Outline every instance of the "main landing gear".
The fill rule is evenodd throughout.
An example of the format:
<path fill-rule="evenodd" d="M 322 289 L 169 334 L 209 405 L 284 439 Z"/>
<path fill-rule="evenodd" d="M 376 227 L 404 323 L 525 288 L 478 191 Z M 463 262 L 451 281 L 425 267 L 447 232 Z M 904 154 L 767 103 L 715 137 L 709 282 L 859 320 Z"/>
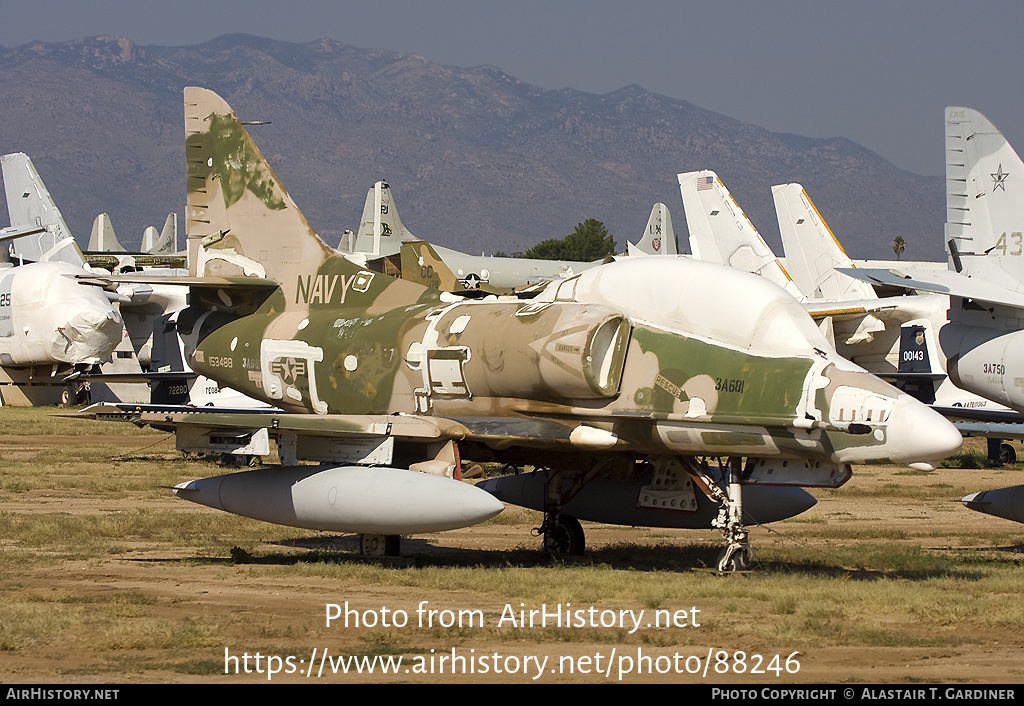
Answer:
<path fill-rule="evenodd" d="M 547 519 L 541 530 L 544 534 L 544 550 L 552 555 L 560 555 L 579 556 L 584 554 L 585 548 L 585 537 L 583 529 L 579 521 L 568 514 L 558 513 L 553 520 Z"/>
<path fill-rule="evenodd" d="M 716 560 L 716 570 L 725 573 L 749 570 L 754 562 L 748 532 L 743 523 L 742 483 L 743 479 L 743 463 L 741 457 L 729 457 L 727 464 L 719 465 L 720 473 L 715 473 L 707 463 L 690 457 L 662 457 L 650 459 L 656 470 L 671 471 L 669 475 L 686 476 L 709 498 L 718 504 L 718 514 L 711 522 L 711 526 L 722 531 L 727 544 Z M 549 554 L 557 556 L 582 555 L 586 549 L 583 529 L 576 518 L 561 511 L 579 494 L 584 486 L 609 467 L 609 461 L 599 461 L 586 473 L 575 478 L 571 487 L 563 490 L 562 471 L 549 469 L 545 473 L 544 521 L 538 532 L 543 535 L 543 548 Z M 698 510 L 697 500 L 691 495 L 693 512 Z"/>
<path fill-rule="evenodd" d="M 1014 447 L 1002 439 L 988 437 L 987 444 L 988 459 L 991 465 L 997 466 L 1013 464 L 1016 463 L 1016 453 Z"/>
<path fill-rule="evenodd" d="M 579 479 L 567 493 L 562 494 L 562 473 L 557 470 L 547 470 L 544 522 L 538 531 L 544 536 L 543 547 L 545 552 L 553 556 L 582 556 L 585 551 L 585 535 L 581 524 L 575 517 L 561 512 L 562 506 L 578 493 L 586 483 L 602 470 L 605 464 L 599 462 L 586 474 Z"/>

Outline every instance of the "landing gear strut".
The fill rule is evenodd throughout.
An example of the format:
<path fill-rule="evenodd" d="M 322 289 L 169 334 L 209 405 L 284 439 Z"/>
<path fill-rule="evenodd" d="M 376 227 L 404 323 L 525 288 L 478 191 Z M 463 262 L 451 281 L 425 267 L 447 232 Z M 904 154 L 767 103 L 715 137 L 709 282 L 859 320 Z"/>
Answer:
<path fill-rule="evenodd" d="M 697 476 L 709 497 L 719 503 L 719 513 L 712 525 L 721 530 L 728 546 L 718 555 L 717 570 L 724 573 L 749 570 L 753 559 L 748 533 L 742 522 L 742 458 L 730 456 L 728 470 L 728 493 L 724 492 L 707 474 L 699 464 L 693 464 Z"/>
<path fill-rule="evenodd" d="M 73 405 L 89 405 L 91 397 L 91 389 L 90 384 L 87 380 L 86 382 L 76 383 L 64 388 L 61 394 L 61 405 L 66 407 Z"/>
<path fill-rule="evenodd" d="M 585 550 L 585 534 L 580 523 L 576 518 L 561 512 L 562 505 L 577 493 L 582 486 L 591 479 L 603 465 L 598 463 L 594 469 L 583 478 L 567 493 L 563 495 L 561 484 L 562 479 L 561 472 L 557 470 L 549 470 L 547 475 L 545 513 L 544 521 L 539 531 L 544 536 L 543 545 L 544 551 L 553 556 L 582 556 Z"/>

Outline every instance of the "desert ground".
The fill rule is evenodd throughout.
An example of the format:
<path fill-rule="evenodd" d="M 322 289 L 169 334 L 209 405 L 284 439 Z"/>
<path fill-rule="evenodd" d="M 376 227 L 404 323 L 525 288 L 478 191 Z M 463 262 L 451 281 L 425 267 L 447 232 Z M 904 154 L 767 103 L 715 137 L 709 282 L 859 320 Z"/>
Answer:
<path fill-rule="evenodd" d="M 54 410 L 0 409 L 0 681 L 7 684 L 286 683 L 692 683 L 696 684 L 889 683 L 995 684 L 1024 682 L 1024 610 L 1020 596 L 1024 526 L 966 510 L 957 500 L 967 493 L 1022 483 L 1019 465 L 987 469 L 980 461 L 983 445 L 971 440 L 964 458 L 929 473 L 887 466 L 856 467 L 853 479 L 838 490 L 814 490 L 818 505 L 795 519 L 751 530 L 754 570 L 724 577 L 711 570 L 722 542 L 718 532 L 619 527 L 584 522 L 589 550 L 580 558 L 552 560 L 539 553 L 539 514 L 513 507 L 478 527 L 403 539 L 402 557 L 371 561 L 358 556 L 356 538 L 269 525 L 181 501 L 168 490 L 177 482 L 226 472 L 208 460 L 182 458 L 169 434 L 122 425 L 51 417 Z"/>

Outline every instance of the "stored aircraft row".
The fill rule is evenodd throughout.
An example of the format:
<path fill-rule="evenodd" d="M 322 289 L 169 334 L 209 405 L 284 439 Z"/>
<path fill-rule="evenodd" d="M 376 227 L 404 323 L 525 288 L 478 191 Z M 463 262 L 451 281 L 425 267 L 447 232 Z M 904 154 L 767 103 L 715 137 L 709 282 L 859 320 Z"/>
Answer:
<path fill-rule="evenodd" d="M 118 287 L 97 277 L 110 271 L 135 270 L 138 263 L 183 260 L 175 254 L 177 216 L 169 215 L 160 236 L 150 227 L 142 240 L 147 252 L 127 253 L 114 237 L 108 214 L 99 214 L 94 223 L 89 258 L 78 248 L 58 208 L 27 154 L 15 153 L 0 158 L 12 227 L 4 229 L 0 271 L 0 404 L 32 404 L 79 403 L 94 399 L 142 402 L 152 399 L 183 402 L 190 399 L 200 404 L 221 398 L 184 366 L 172 320 L 176 312 L 184 307 L 186 290 L 180 286 L 123 284 Z M 162 269 L 166 274 L 185 271 Z"/>
<path fill-rule="evenodd" d="M 776 282 L 799 298 L 832 337 L 838 351 L 916 395 L 955 420 L 964 434 L 989 436 L 990 456 L 1013 459 L 1013 451 L 999 438 L 1024 438 L 1024 356 L 1019 349 L 1024 337 L 1024 262 L 1021 245 L 1024 223 L 1024 163 L 993 124 L 976 110 L 953 106 L 945 111 L 947 217 L 945 231 L 948 270 L 898 262 L 875 268 L 855 267 L 801 187 L 797 183 L 772 187 L 786 254 L 786 267 L 774 256 L 716 175 L 708 170 L 678 175 L 694 255 L 750 271 Z M 972 494 L 962 499 L 966 507 L 1024 523 L 1024 485 Z M 877 297 L 874 285 L 901 292 L 902 296 Z"/>
<path fill-rule="evenodd" d="M 370 269 L 396 275 L 450 292 L 476 290 L 490 293 L 535 291 L 554 279 L 564 279 L 603 263 L 604 259 L 586 262 L 495 256 L 476 256 L 417 239 L 402 222 L 389 183 L 379 180 L 368 190 L 360 227 L 356 233 L 346 231 L 338 250 L 351 260 Z M 637 244 L 627 242 L 627 255 L 676 255 L 676 242 L 668 209 L 663 203 L 656 203 L 653 208 L 644 232 Z M 400 255 L 402 259 L 397 263 L 392 259 Z"/>
<path fill-rule="evenodd" d="M 396 535 L 466 526 L 501 511 L 498 499 L 544 511 L 544 544 L 551 551 L 580 552 L 585 541 L 578 520 L 670 527 L 718 527 L 726 538 L 718 566 L 725 571 L 750 565 L 747 525 L 793 516 L 815 503 L 803 487 L 838 487 L 851 476 L 851 464 L 875 461 L 931 463 L 959 449 L 962 437 L 941 415 L 838 355 L 797 300 L 762 277 L 712 263 L 677 257 L 625 258 L 551 281 L 534 297 L 464 298 L 362 267 L 328 247 L 316 236 L 229 106 L 210 90 L 186 88 L 187 229 L 190 248 L 189 306 L 177 317 L 190 362 L 199 373 L 285 411 L 236 415 L 99 405 L 85 414 L 175 425 L 182 434 L 262 447 L 274 439 L 284 466 L 197 480 L 176 487 L 179 496 L 239 514 L 294 526 L 363 533 L 365 548 L 396 549 Z M 462 460 L 494 461 L 537 469 L 468 486 L 456 480 Z M 113 281 L 162 281 L 140 275 L 122 275 Z M 298 466 L 305 459 L 321 460 L 321 466 Z M 728 294 L 709 301 L 709 290 Z"/>
<path fill-rule="evenodd" d="M 963 107 L 949 107 L 945 114 L 947 216 L 944 236 L 949 268 L 944 271 L 927 271 L 902 268 L 887 270 L 858 270 L 855 275 L 867 281 L 949 296 L 948 321 L 938 334 L 949 377 L 960 388 L 1024 413 L 1024 256 L 1024 163 L 996 127 L 978 111 Z M 966 507 L 1024 523 L 1024 485 L 973 494 L 962 499 Z"/>
<path fill-rule="evenodd" d="M 887 296 L 879 296 L 872 285 L 847 273 L 859 271 L 799 183 L 772 187 L 786 258 L 785 266 L 769 248 L 716 174 L 708 170 L 678 175 L 689 231 L 691 249 L 696 257 L 744 269 L 775 282 L 801 301 L 840 354 L 955 419 L 966 433 L 978 434 L 976 419 L 983 418 L 990 422 L 984 429 L 999 452 L 999 435 L 1019 436 L 1022 415 L 1001 404 L 958 387 L 947 377 L 939 345 L 939 331 L 946 325 L 949 296 L 890 287 Z M 1001 451 L 1012 454 L 1012 448 L 1006 445 Z"/>
<path fill-rule="evenodd" d="M 182 497 L 244 515 L 295 526 L 362 533 L 366 550 L 397 551 L 397 535 L 466 526 L 501 511 L 494 498 L 544 511 L 544 545 L 551 551 L 580 552 L 585 542 L 578 519 L 636 525 L 721 528 L 726 539 L 719 568 L 744 569 L 751 559 L 745 526 L 793 516 L 814 504 L 802 487 L 842 485 L 854 464 L 870 461 L 929 464 L 957 450 L 961 435 L 940 415 L 845 358 L 906 385 L 949 383 L 900 359 L 913 340 L 948 363 L 953 382 L 1020 412 L 1024 396 L 1014 396 L 1012 346 L 1020 330 L 1019 215 L 1020 160 L 994 127 L 974 110 L 947 109 L 947 148 L 950 156 L 948 246 L 953 273 L 877 271 L 854 267 L 803 189 L 795 183 L 773 188 L 788 262 L 777 260 L 713 171 L 678 175 L 694 254 L 718 264 L 678 257 L 556 264 L 554 272 L 512 277 L 507 288 L 536 285 L 529 294 L 467 298 L 361 266 L 403 247 L 384 239 L 398 233 L 412 262 L 451 266 L 452 253 L 416 240 L 400 223 L 386 182 L 371 188 L 360 233 L 373 239 L 351 238 L 346 258 L 318 239 L 227 104 L 209 90 L 186 89 L 189 277 L 125 274 L 106 279 L 107 290 L 73 281 L 96 283 L 60 217 L 24 154 L 3 157 L 9 203 L 25 203 L 2 234 L 19 260 L 0 287 L 37 267 L 62 263 L 73 270 L 39 278 L 69 285 L 73 297 L 111 306 L 110 287 L 189 286 L 189 303 L 176 320 L 190 364 L 209 378 L 277 408 L 257 413 L 216 413 L 107 405 L 91 408 L 89 415 L 177 425 L 181 447 L 196 443 L 264 456 L 274 438 L 285 467 L 192 481 L 175 489 Z M 667 208 L 657 204 L 641 243 L 629 252 L 676 254 Z M 469 486 L 457 481 L 462 460 L 493 461 L 538 469 Z M 455 263 L 462 293 L 491 283 L 496 257 Z M 1020 520 L 1024 514 L 991 508 L 1015 505 L 1018 488 L 965 497 L 968 506 Z M 864 282 L 935 294 L 879 298 Z M 16 321 L 0 309 L 0 344 L 19 339 Z M 53 351 L 33 359 L 0 352 L 0 361 L 36 365 Z M 731 294 L 710 302 L 703 294 L 713 290 Z M 96 361 L 80 354 L 71 367 Z"/>

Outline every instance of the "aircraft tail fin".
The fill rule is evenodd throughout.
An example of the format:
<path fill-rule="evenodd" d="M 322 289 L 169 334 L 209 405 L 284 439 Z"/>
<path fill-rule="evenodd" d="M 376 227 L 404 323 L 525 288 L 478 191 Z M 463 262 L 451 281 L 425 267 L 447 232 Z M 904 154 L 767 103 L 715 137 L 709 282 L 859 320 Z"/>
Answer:
<path fill-rule="evenodd" d="M 868 284 L 836 271 L 840 267 L 854 267 L 853 263 L 801 185 L 796 183 L 772 186 L 772 191 L 785 253 L 787 269 L 800 289 L 812 299 L 832 301 L 868 300 L 877 298 L 874 289 Z"/>
<path fill-rule="evenodd" d="M 945 227 L 945 240 L 950 269 L 972 276 L 983 277 L 989 282 L 1015 290 L 1024 280 L 1024 163 L 996 127 L 978 111 L 962 107 L 947 107 L 945 113 L 947 217 Z"/>
<path fill-rule="evenodd" d="M 909 394 L 925 404 L 935 403 L 937 386 L 945 376 L 934 372 L 930 358 L 925 327 L 921 325 L 904 325 L 900 332 L 900 351 L 895 384 L 900 390 Z"/>
<path fill-rule="evenodd" d="M 631 256 L 644 255 L 677 255 L 677 244 L 672 225 L 670 212 L 664 203 L 656 203 L 653 208 L 643 236 L 636 246 L 627 241 L 627 255 Z"/>
<path fill-rule="evenodd" d="M 121 253 L 127 252 L 125 248 L 120 244 L 114 232 L 110 218 L 107 213 L 101 213 L 95 218 L 92 229 L 88 248 L 88 252 Z"/>
<path fill-rule="evenodd" d="M 229 105 L 212 90 L 187 86 L 184 90 L 186 141 L 187 190 L 186 223 L 190 274 L 267 277 L 281 284 L 288 302 L 296 302 L 301 277 L 316 273 L 321 265 L 336 254 L 314 232 Z"/>
<path fill-rule="evenodd" d="M 500 289 L 491 286 L 473 272 L 464 278 L 457 276 L 429 242 L 418 240 L 414 240 L 401 243 L 401 270 L 403 279 L 437 290 L 454 293 L 471 297 L 503 293 Z"/>
<path fill-rule="evenodd" d="M 414 235 L 405 228 L 399 216 L 391 189 L 387 182 L 381 180 L 374 183 L 367 192 L 359 231 L 353 236 L 355 241 L 342 242 L 341 249 L 346 252 L 363 253 L 370 257 L 390 256 L 400 252 L 403 241 L 417 239 Z"/>
<path fill-rule="evenodd" d="M 401 262 L 402 278 L 429 287 L 449 292 L 459 292 L 465 289 L 463 284 L 436 252 L 432 246 L 426 241 L 407 241 L 401 244 Z"/>
<path fill-rule="evenodd" d="M 143 233 L 140 250 L 144 253 L 151 253 L 159 237 L 159 235 L 154 226 L 147 226 Z"/>
<path fill-rule="evenodd" d="M 689 233 L 691 252 L 698 259 L 730 266 L 761 276 L 785 289 L 799 299 L 805 298 L 784 267 L 751 223 L 724 184 L 712 170 L 677 174 Z"/>
<path fill-rule="evenodd" d="M 0 157 L 7 202 L 12 227 L 19 228 L 41 226 L 45 228 L 45 232 L 17 238 L 10 243 L 14 256 L 31 262 L 44 261 L 56 261 L 65 262 L 81 267 L 85 262 L 82 252 L 74 240 L 59 210 L 42 181 L 30 158 L 25 153 L 13 153 Z"/>
<path fill-rule="evenodd" d="M 163 227 L 159 235 L 153 226 L 146 227 L 143 237 L 141 251 L 145 253 L 157 255 L 171 255 L 177 251 L 177 213 L 169 213 Z"/>
<path fill-rule="evenodd" d="M 187 180 L 186 227 L 190 276 L 230 280 L 234 289 L 248 288 L 246 279 L 251 278 L 258 289 L 260 280 L 271 280 L 280 287 L 283 304 L 295 323 L 305 320 L 310 309 L 331 304 L 368 307 L 387 288 L 393 297 L 413 300 L 437 298 L 424 288 L 363 268 L 335 251 L 317 236 L 230 106 L 217 93 L 197 87 L 184 88 Z M 231 295 L 219 290 L 215 297 L 230 307 Z M 205 305 L 222 306 L 214 298 Z"/>

